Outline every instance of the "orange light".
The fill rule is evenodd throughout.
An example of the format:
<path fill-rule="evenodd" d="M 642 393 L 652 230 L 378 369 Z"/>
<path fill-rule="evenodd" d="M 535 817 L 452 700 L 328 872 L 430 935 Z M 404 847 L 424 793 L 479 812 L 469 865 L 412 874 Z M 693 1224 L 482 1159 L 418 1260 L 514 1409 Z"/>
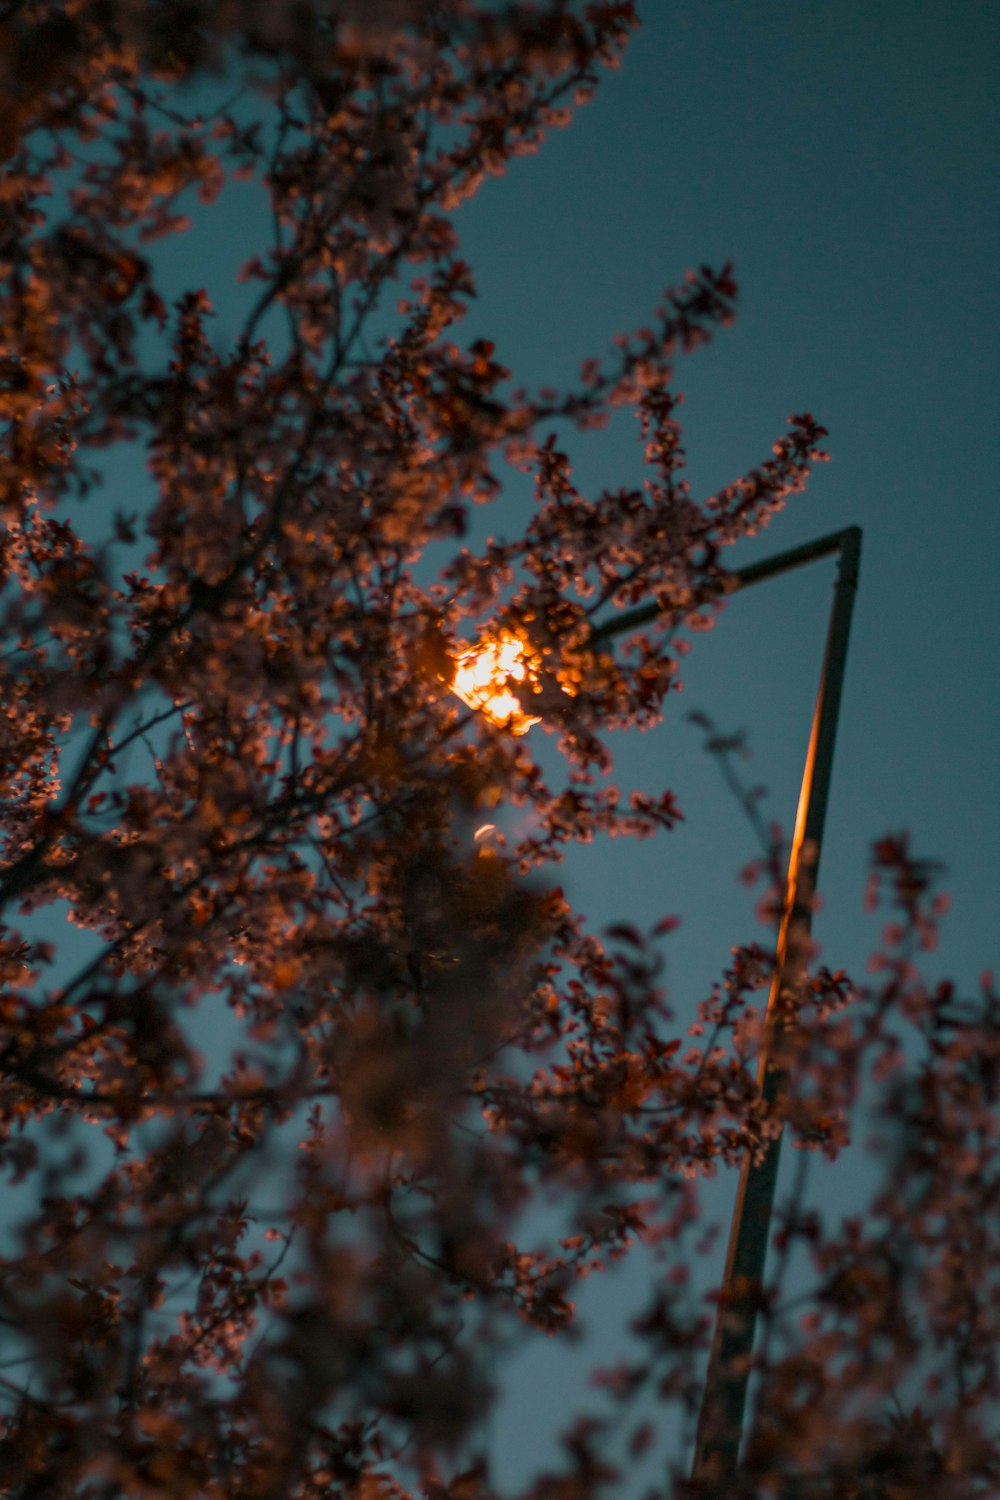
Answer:
<path fill-rule="evenodd" d="M 509 681 L 533 686 L 537 681 L 526 643 L 509 632 L 502 632 L 496 637 L 481 641 L 458 657 L 451 687 L 453 692 L 469 706 L 486 714 L 491 721 L 508 729 L 515 735 L 522 735 L 540 721 L 539 717 L 526 714 L 518 698 L 508 685 Z"/>

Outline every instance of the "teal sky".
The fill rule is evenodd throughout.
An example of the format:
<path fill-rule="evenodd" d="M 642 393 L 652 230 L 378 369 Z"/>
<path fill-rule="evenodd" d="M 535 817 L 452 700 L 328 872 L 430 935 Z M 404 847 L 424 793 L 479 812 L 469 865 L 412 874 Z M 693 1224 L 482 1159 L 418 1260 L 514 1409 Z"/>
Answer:
<path fill-rule="evenodd" d="M 700 263 L 734 260 L 741 291 L 737 323 L 678 372 L 694 493 L 706 495 L 765 457 L 791 411 L 812 410 L 829 429 L 831 460 L 763 535 L 729 554 L 734 567 L 854 523 L 864 528 L 864 546 L 821 875 L 823 908 L 815 926 L 824 961 L 862 978 L 881 925 L 862 911 L 869 842 L 883 832 L 909 829 L 917 853 L 943 861 L 953 908 L 926 970 L 970 988 L 997 959 L 1000 823 L 998 432 L 998 125 L 1000 13 L 993 4 L 846 0 L 647 0 L 627 61 L 572 124 L 463 209 L 457 222 L 481 292 L 466 332 L 489 334 L 517 381 L 568 385 L 581 358 L 605 351 L 614 333 L 644 324 L 666 286 Z M 670 912 L 684 920 L 665 948 L 669 994 L 680 1020 L 689 1017 L 737 942 L 763 936 L 735 872 L 755 851 L 751 834 L 684 716 L 696 707 L 749 739 L 748 781 L 768 787 L 767 816 L 792 823 L 832 591 L 835 564 L 826 561 L 739 595 L 688 658 L 685 691 L 658 730 L 620 738 L 616 768 L 623 783 L 676 790 L 688 819 L 681 829 L 642 844 L 608 840 L 574 854 L 563 871 L 568 892 L 597 925 L 623 917 L 649 923 Z M 516 1366 L 494 1433 L 500 1471 L 513 1484 L 550 1452 L 548 1433 L 585 1393 L 585 1358 L 540 1341 Z M 622 1349 L 621 1330 L 657 1272 L 644 1253 L 612 1276 L 597 1278 L 581 1301 L 595 1348 L 611 1361 Z M 637 424 L 626 416 L 604 434 L 568 439 L 582 489 L 633 482 L 642 474 Z M 815 1160 L 808 1192 L 832 1212 L 860 1211 L 871 1179 L 855 1151 L 835 1168 Z M 494 532 L 514 534 L 525 502 L 511 495 L 486 518 Z M 719 1216 L 728 1215 L 733 1184 L 722 1180 L 710 1192 Z M 782 1186 L 796 1165 L 786 1152 Z"/>
<path fill-rule="evenodd" d="M 697 4 L 650 3 L 622 71 L 606 78 L 596 102 L 462 210 L 458 223 L 481 293 L 465 332 L 489 331 L 517 380 L 569 384 L 581 357 L 605 351 L 614 333 L 646 322 L 663 289 L 695 264 L 733 259 L 742 292 L 736 325 L 678 370 L 694 492 L 706 495 L 764 457 L 791 411 L 812 410 L 830 430 L 831 460 L 764 535 L 727 555 L 735 566 L 856 522 L 864 529 L 864 550 L 825 858 L 826 940 L 857 947 L 860 886 L 870 837 L 907 826 L 920 853 L 945 861 L 954 905 L 940 954 L 942 968 L 971 984 L 996 949 L 1000 816 L 996 664 L 1000 656 L 996 275 L 998 231 L 996 77 L 1000 15 L 985 3 L 865 6 L 852 0 L 698 0 Z M 698 736 L 682 723 L 685 709 L 705 708 L 726 728 L 746 728 L 755 755 L 747 774 L 769 786 L 774 817 L 792 817 L 835 569 L 826 562 L 733 599 L 714 634 L 697 642 L 667 726 L 632 742 L 619 758 L 650 784 L 673 778 L 692 825 L 722 811 L 685 793 L 684 774 Z M 625 415 L 609 433 L 568 440 L 582 488 L 633 481 L 641 472 L 637 424 Z M 491 529 L 511 535 L 523 513 L 515 499 L 487 514 Z M 641 857 L 665 873 L 680 856 L 649 844 Z M 718 869 L 721 897 L 746 842 L 739 832 L 729 860 Z M 632 862 L 635 845 L 602 848 L 599 859 Z"/>

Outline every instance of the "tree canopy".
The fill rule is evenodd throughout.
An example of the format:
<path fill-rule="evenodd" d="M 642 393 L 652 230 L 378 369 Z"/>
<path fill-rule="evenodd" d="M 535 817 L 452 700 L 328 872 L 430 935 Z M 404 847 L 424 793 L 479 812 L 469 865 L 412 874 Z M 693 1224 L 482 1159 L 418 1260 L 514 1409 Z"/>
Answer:
<path fill-rule="evenodd" d="M 725 548 L 765 526 L 823 458 L 824 428 L 800 414 L 747 476 L 702 499 L 686 484 L 674 368 L 734 317 L 733 269 L 700 267 L 564 392 L 517 386 L 493 342 L 461 339 L 475 272 L 462 258 L 453 210 L 586 102 L 636 25 L 632 3 L 186 0 L 32 0 L 0 18 L 0 416 L 3 421 L 0 710 L 0 1166 L 9 1185 L 0 1233 L 0 1488 L 12 1496 L 487 1500 L 495 1494 L 484 1433 L 504 1352 L 524 1325 L 571 1337 L 574 1285 L 642 1239 L 658 1244 L 662 1271 L 636 1332 L 645 1357 L 600 1376 L 616 1416 L 582 1416 L 563 1441 L 563 1469 L 539 1478 L 522 1500 L 579 1500 L 622 1492 L 631 1467 L 681 1426 L 657 1493 L 791 1497 L 988 1496 L 997 1486 L 1000 1008 L 988 983 L 974 1000 L 923 985 L 915 960 L 942 914 L 931 867 L 890 836 L 874 845 L 872 897 L 893 909 L 868 986 L 815 966 L 797 986 L 788 1094 L 768 1100 L 756 1075 L 773 944 L 745 948 L 690 1017 L 676 1017 L 659 983 L 661 931 L 588 931 L 552 871 L 574 842 L 670 830 L 679 813 L 670 791 L 619 794 L 606 734 L 668 713 L 687 643 L 726 588 Z M 689 1269 L 701 1241 L 698 1180 L 761 1150 L 784 1121 L 796 1147 L 837 1155 L 870 1082 L 877 1084 L 886 1182 L 866 1217 L 824 1220 L 786 1205 L 763 1303 L 757 1398 L 740 1475 L 707 1483 L 684 1478 L 715 1309 L 691 1292 Z M 165 295 L 163 247 L 236 185 L 267 203 L 270 241 L 240 246 L 241 324 L 221 333 L 208 286 Z M 633 409 L 648 476 L 642 484 L 585 496 L 573 483 L 572 436 Z M 515 541 L 477 540 L 470 518 L 520 472 L 535 486 L 532 519 Z M 481 642 L 497 649 L 502 707 L 486 714 L 455 693 Z M 661 613 L 611 651 L 595 632 L 622 612 L 653 600 Z M 107 457 L 142 451 L 144 488 L 105 494 Z M 793 1250 L 812 1265 L 810 1297 L 786 1296 L 781 1275 Z M 779 852 L 768 844 L 758 875 L 781 902 Z M 504 838 L 498 804 L 526 809 L 520 833 Z M 548 1241 L 531 1214 L 557 1208 L 563 1231 Z"/>

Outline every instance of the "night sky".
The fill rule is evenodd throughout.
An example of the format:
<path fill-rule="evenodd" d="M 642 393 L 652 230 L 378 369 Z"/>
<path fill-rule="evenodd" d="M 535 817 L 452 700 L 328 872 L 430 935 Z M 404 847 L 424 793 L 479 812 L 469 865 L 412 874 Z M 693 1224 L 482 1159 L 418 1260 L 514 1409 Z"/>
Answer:
<path fill-rule="evenodd" d="M 724 557 L 734 567 L 855 523 L 864 529 L 864 546 L 820 880 L 823 908 L 814 925 L 824 962 L 862 979 L 881 924 L 862 910 L 869 845 L 880 833 L 909 829 L 916 853 L 942 861 L 952 909 L 926 971 L 974 990 L 981 970 L 996 964 L 1000 881 L 1000 759 L 996 694 L 1000 653 L 997 374 L 997 114 L 1000 13 L 994 5 L 810 0 L 649 1 L 622 70 L 605 78 L 595 103 L 461 211 L 458 222 L 481 295 L 465 330 L 490 335 L 518 381 L 567 386 L 582 358 L 605 352 L 614 333 L 644 325 L 664 290 L 695 265 L 733 260 L 741 290 L 737 323 L 678 370 L 693 492 L 704 497 L 767 456 L 789 413 L 810 410 L 829 428 L 831 460 L 764 534 Z M 664 948 L 669 999 L 683 1022 L 725 966 L 732 944 L 766 937 L 736 871 L 757 852 L 752 833 L 685 715 L 701 709 L 727 731 L 745 731 L 752 758 L 740 765 L 749 785 L 766 785 L 765 816 L 792 825 L 836 568 L 827 560 L 734 597 L 714 631 L 697 638 L 664 724 L 647 734 L 616 737 L 616 773 L 623 785 L 675 790 L 687 817 L 683 827 L 645 843 L 603 840 L 571 856 L 563 872 L 567 891 L 597 926 L 623 918 L 650 924 L 669 912 L 683 920 Z M 511 1484 L 553 1457 L 550 1432 L 584 1394 L 588 1354 L 617 1357 L 627 1316 L 642 1302 L 656 1268 L 644 1257 L 591 1284 L 580 1304 L 592 1332 L 581 1349 L 540 1341 L 518 1362 L 493 1432 L 500 1472 Z M 625 414 L 605 434 L 566 437 L 585 493 L 642 479 L 638 423 Z M 857 1151 L 833 1168 L 821 1157 L 810 1165 L 809 1196 L 833 1212 L 861 1211 L 870 1179 Z M 530 502 L 512 493 L 488 514 L 489 530 L 511 537 Z M 726 1216 L 734 1183 L 721 1179 L 710 1200 Z M 795 1169 L 797 1153 L 786 1152 L 779 1193 Z"/>

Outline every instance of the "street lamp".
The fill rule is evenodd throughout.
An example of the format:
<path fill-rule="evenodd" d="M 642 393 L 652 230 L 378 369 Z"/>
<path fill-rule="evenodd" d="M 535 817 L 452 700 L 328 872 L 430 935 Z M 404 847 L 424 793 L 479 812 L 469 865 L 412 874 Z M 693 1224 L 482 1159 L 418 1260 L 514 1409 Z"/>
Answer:
<path fill-rule="evenodd" d="M 522 735 L 540 721 L 539 717 L 526 714 L 516 693 L 509 683 L 526 686 L 536 684 L 537 676 L 530 652 L 519 638 L 511 632 L 504 631 L 462 653 L 457 660 L 450 690 L 469 706 L 482 712 L 495 723 L 508 728 L 516 735 Z"/>
<path fill-rule="evenodd" d="M 733 592 L 836 553 L 839 560 L 822 668 L 799 797 L 758 1074 L 761 1091 L 768 1104 L 775 1104 L 787 1090 L 790 1076 L 782 1060 L 783 1044 L 795 1026 L 794 993 L 807 950 L 829 791 L 851 618 L 859 571 L 862 530 L 852 526 L 732 573 L 720 592 Z M 708 1484 L 730 1478 L 737 1469 L 750 1367 L 781 1148 L 781 1131 L 768 1141 L 759 1161 L 748 1151 L 741 1168 L 696 1439 L 692 1479 Z M 643 605 L 594 630 L 594 644 L 613 639 L 652 621 L 665 612 L 658 604 Z M 531 726 L 510 688 L 495 721 L 507 718 L 516 734 Z M 500 681 L 531 682 L 531 674 L 523 656 L 499 664 Z M 468 671 L 477 660 L 487 661 L 479 647 L 460 659 Z M 461 690 L 458 695 L 475 706 L 486 706 Z"/>

